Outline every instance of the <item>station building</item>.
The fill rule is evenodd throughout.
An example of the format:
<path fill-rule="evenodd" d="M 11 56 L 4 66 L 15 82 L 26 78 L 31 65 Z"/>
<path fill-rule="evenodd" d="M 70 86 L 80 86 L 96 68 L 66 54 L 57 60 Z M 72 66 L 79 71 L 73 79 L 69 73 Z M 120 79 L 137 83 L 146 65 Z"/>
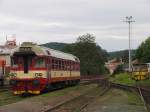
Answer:
<path fill-rule="evenodd" d="M 16 46 L 17 48 L 16 43 L 16 39 L 12 39 L 14 40 L 7 40 L 4 45 L 0 45 L 0 60 L 2 60 L 6 62 L 6 67 L 10 67 L 10 56 L 11 50 L 15 48 Z"/>
<path fill-rule="evenodd" d="M 123 64 L 122 59 L 119 59 L 115 58 L 111 60 L 109 60 L 109 61 L 105 63 L 105 67 L 109 70 L 110 74 L 113 74 L 115 70 L 116 70 L 118 66 Z"/>

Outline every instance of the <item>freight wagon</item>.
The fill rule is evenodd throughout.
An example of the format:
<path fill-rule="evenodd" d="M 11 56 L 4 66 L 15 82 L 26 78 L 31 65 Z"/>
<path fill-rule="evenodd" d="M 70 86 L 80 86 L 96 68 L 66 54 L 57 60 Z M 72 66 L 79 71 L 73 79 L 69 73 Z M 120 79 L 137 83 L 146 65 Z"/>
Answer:
<path fill-rule="evenodd" d="M 132 76 L 131 74 L 132 78 L 132 79 L 136 80 L 136 81 L 148 79 L 150 76 L 150 64 L 146 63 L 142 63 L 144 64 L 134 64 L 132 72 Z"/>

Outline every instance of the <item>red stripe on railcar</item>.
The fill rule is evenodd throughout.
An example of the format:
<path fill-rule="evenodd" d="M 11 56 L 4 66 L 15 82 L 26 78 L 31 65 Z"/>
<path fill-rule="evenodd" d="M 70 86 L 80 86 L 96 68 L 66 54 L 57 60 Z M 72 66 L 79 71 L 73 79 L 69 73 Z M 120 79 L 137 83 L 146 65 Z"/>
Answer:
<path fill-rule="evenodd" d="M 47 68 L 29 68 L 29 71 L 41 70 L 45 70 L 46 72 Z M 18 71 L 24 71 L 24 68 L 11 68 L 11 70 Z"/>
<path fill-rule="evenodd" d="M 12 90 L 15 91 L 25 91 L 27 88 L 27 90 L 36 91 L 40 91 L 44 90 L 47 84 L 50 83 L 48 84 L 52 83 L 56 83 L 61 81 L 74 80 L 78 80 L 81 78 L 79 77 L 60 77 L 56 78 L 53 78 L 49 79 L 49 82 L 47 78 L 23 78 L 25 79 L 16 78 L 10 79 L 13 80 L 17 81 L 17 84 L 13 86 L 12 85 Z M 40 82 L 39 85 L 35 86 L 33 83 L 34 80 L 38 80 Z"/>
<path fill-rule="evenodd" d="M 10 80 L 23 81 L 29 81 L 38 80 L 42 83 L 41 84 L 49 83 L 47 82 L 52 83 L 61 81 L 74 80 L 80 79 L 80 77 L 58 77 L 54 78 L 50 78 L 49 80 L 46 78 L 14 78 Z"/>

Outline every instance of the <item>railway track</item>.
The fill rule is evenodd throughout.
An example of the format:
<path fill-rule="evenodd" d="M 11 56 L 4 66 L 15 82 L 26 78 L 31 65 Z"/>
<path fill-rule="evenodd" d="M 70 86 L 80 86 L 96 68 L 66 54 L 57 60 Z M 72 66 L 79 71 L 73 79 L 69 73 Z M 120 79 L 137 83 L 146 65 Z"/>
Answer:
<path fill-rule="evenodd" d="M 63 102 L 55 106 L 44 111 L 42 112 L 59 112 L 61 111 L 64 112 L 62 111 L 66 112 L 66 111 L 70 112 L 72 110 L 77 109 L 74 111 L 82 112 L 82 110 L 86 108 L 94 99 L 95 101 L 96 96 L 101 96 L 105 94 L 110 88 L 106 86 L 105 85 L 102 89 L 101 87 L 101 90 L 97 89 L 99 90 L 95 91 L 95 88 L 90 90 L 85 93 L 84 93 L 79 96 L 77 96 L 73 98 Z M 97 88 L 99 88 L 98 86 Z"/>
<path fill-rule="evenodd" d="M 31 95 L 30 97 L 30 95 L 27 97 L 21 97 L 17 95 L 17 96 L 12 94 L 12 93 L 9 86 L 3 86 L 5 87 L 1 87 L 0 90 L 0 105 L 3 105 L 12 103 L 20 101 L 26 99 L 24 98 L 34 97 Z M 90 80 L 85 80 L 87 81 L 83 80 L 85 81 L 81 80 L 82 81 L 78 84 L 81 85 L 87 85 L 93 83 L 94 81 L 93 82 Z M 95 79 L 94 79 L 95 81 L 97 80 Z"/>
<path fill-rule="evenodd" d="M 0 92 L 5 92 L 9 91 L 9 89 L 0 89 Z"/>
<path fill-rule="evenodd" d="M 124 85 L 110 82 L 111 87 L 113 87 L 126 90 L 129 91 L 134 91 L 138 92 L 141 98 L 141 100 L 142 100 L 144 105 L 147 112 L 150 112 L 150 90 L 142 88 L 143 87 L 137 86 L 138 87 L 132 86 Z"/>
<path fill-rule="evenodd" d="M 99 78 L 101 77 L 97 78 L 96 77 L 94 78 L 85 78 L 81 79 L 80 85 L 87 85 L 92 83 L 96 83 L 100 85 L 102 86 L 100 87 L 103 87 L 101 91 L 97 92 L 96 95 L 100 95 L 101 96 L 107 92 L 110 88 L 117 88 L 133 92 L 134 91 L 135 91 L 139 93 L 144 104 L 146 108 L 147 112 L 150 112 L 150 90 L 143 88 L 139 86 L 135 87 L 136 86 L 130 86 L 119 84 L 113 83 L 108 81 L 107 78 Z M 70 109 L 66 106 L 65 108 L 65 105 L 67 105 L 71 102 L 79 102 L 77 101 L 81 102 L 81 104 L 76 106 L 77 108 L 78 106 L 78 112 L 82 112 L 82 110 L 84 110 L 89 104 L 90 103 L 95 99 L 93 98 L 96 98 L 94 93 L 90 92 L 93 90 L 89 91 L 81 95 L 75 97 L 71 99 L 69 99 L 56 105 L 53 107 L 51 107 L 43 111 L 44 112 L 59 112 L 59 109 L 69 110 Z M 5 92 L 9 91 L 9 87 L 3 87 L 5 88 L 0 88 L 0 92 Z M 7 98 L 5 99 L 15 99 L 14 95 L 13 97 Z M 81 100 L 82 98 L 82 102 Z"/>
<path fill-rule="evenodd" d="M 149 110 L 150 100 L 150 91 L 144 88 L 138 86 L 138 87 L 133 86 L 129 86 L 120 84 L 113 83 L 108 81 L 107 78 L 90 78 L 82 79 L 80 83 L 82 85 L 87 85 L 92 83 L 96 83 L 102 86 L 101 90 L 96 92 L 92 90 L 87 91 L 87 92 L 70 99 L 66 99 L 65 101 L 61 102 L 54 106 L 46 109 L 41 112 L 60 112 L 60 110 L 66 112 L 73 112 L 71 111 L 67 111 L 72 109 L 71 107 L 70 109 L 71 104 L 77 108 L 78 110 L 76 111 L 81 112 L 95 99 L 96 99 L 96 96 L 102 96 L 111 88 L 117 88 L 133 92 L 134 91 L 138 92 L 139 93 L 144 104 L 146 108 L 147 112 L 150 112 Z M 8 86 L 0 89 L 0 92 L 4 92 L 9 90 Z M 14 100 L 18 97 L 15 96 L 11 96 L 13 97 L 6 98 L 6 100 Z M 100 88 L 99 86 L 98 88 Z"/>
<path fill-rule="evenodd" d="M 58 104 L 53 107 L 49 108 L 48 109 L 43 111 L 44 112 L 54 112 L 67 111 L 72 109 L 73 107 L 71 106 L 74 105 L 78 110 L 76 111 L 81 112 L 83 111 L 81 110 L 84 110 L 89 104 L 90 103 L 97 97 L 95 96 L 103 96 L 110 88 L 107 78 L 103 77 L 95 77 L 93 78 L 82 78 L 80 84 L 82 85 L 86 85 L 95 83 L 101 86 L 98 86 L 98 88 L 102 87 L 101 90 L 97 93 L 94 92 L 96 91 L 90 90 L 89 91 L 85 93 L 80 95 L 81 96 L 77 96 L 71 99 L 69 99 Z M 65 105 L 72 104 L 70 103 L 74 103 L 72 105 L 68 106 L 65 107 Z M 78 105 L 76 105 L 74 104 L 76 101 Z"/>
<path fill-rule="evenodd" d="M 150 90 L 145 89 L 141 88 L 140 89 L 140 90 L 145 100 L 149 105 L 150 103 Z"/>
<path fill-rule="evenodd" d="M 104 94 L 109 90 L 109 86 L 106 84 L 108 84 L 107 82 L 107 78 L 93 77 L 95 78 L 82 78 L 80 82 L 80 85 L 87 85 L 95 83 L 101 85 L 103 87 L 102 90 L 95 93 L 95 91 L 91 90 L 90 90 L 87 92 L 75 97 L 71 99 L 69 99 L 54 106 L 43 111 L 44 112 L 54 112 L 67 111 L 72 109 L 68 107 L 70 107 L 71 106 L 66 106 L 65 108 L 65 105 L 71 104 L 69 103 L 80 102 L 76 104 L 80 104 L 75 107 L 76 109 L 78 106 L 78 110 L 76 111 L 80 112 L 95 98 L 95 94 L 99 95 L 97 96 L 102 96 Z M 96 88 L 100 88 L 99 86 Z M 72 105 L 74 105 L 73 103 Z"/>
<path fill-rule="evenodd" d="M 140 87 L 137 88 L 139 88 L 139 92 L 142 100 L 146 108 L 147 112 L 150 112 L 150 91 L 146 89 L 144 89 Z"/>
<path fill-rule="evenodd" d="M 99 84 L 103 86 L 108 84 L 108 78 L 104 77 L 100 78 L 102 77 L 96 77 L 98 78 L 95 77 L 93 78 L 82 78 L 80 82 L 81 86 L 83 84 L 84 85 L 94 83 Z"/>
<path fill-rule="evenodd" d="M 107 78 L 101 77 L 92 77 L 94 78 L 90 77 L 82 77 L 80 83 L 79 84 L 83 85 L 87 85 L 92 83 L 96 83 L 100 81 L 98 80 L 105 80 Z M 0 92 L 5 92 L 10 91 L 10 86 L 4 86 L 0 87 Z"/>
<path fill-rule="evenodd" d="M 0 88 L 0 92 L 5 92 L 10 90 L 10 87 L 9 86 L 5 86 Z"/>
<path fill-rule="evenodd" d="M 43 112 L 58 112 L 64 110 L 62 111 L 66 111 L 71 110 L 70 106 L 66 106 L 66 107 L 64 106 L 69 104 L 70 103 L 74 103 L 71 105 L 75 105 L 74 102 L 76 102 L 80 105 L 77 105 L 74 107 L 78 109 L 76 111 L 80 112 L 90 104 L 88 103 L 91 103 L 94 99 L 96 95 L 101 96 L 105 94 L 110 88 L 108 84 L 107 86 L 108 83 L 107 78 L 86 78 L 85 80 L 85 78 L 81 80 L 80 84 L 82 85 L 86 85 L 95 83 L 100 85 L 102 86 L 102 90 L 100 91 L 94 92 L 96 91 L 90 90 L 89 91 L 85 93 L 68 100 L 61 103 L 49 109 Z M 99 89 L 99 86 L 98 87 Z"/>

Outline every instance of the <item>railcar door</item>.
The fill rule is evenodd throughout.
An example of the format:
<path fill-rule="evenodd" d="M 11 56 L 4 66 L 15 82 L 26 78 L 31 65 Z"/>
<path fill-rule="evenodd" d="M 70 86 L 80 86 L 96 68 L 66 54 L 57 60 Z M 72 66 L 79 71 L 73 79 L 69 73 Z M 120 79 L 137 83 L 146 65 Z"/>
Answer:
<path fill-rule="evenodd" d="M 28 65 L 29 67 L 28 61 L 28 57 L 26 55 L 24 58 L 23 56 L 24 68 L 24 73 L 28 73 L 29 69 Z"/>
<path fill-rule="evenodd" d="M 53 58 L 49 57 L 47 59 L 46 65 L 47 63 L 47 74 L 48 82 L 50 80 L 51 76 L 51 69 L 52 63 L 52 59 Z"/>
<path fill-rule="evenodd" d="M 24 69 L 24 72 L 26 75 L 29 71 L 30 66 L 31 68 L 32 60 L 33 56 L 23 56 Z"/>

